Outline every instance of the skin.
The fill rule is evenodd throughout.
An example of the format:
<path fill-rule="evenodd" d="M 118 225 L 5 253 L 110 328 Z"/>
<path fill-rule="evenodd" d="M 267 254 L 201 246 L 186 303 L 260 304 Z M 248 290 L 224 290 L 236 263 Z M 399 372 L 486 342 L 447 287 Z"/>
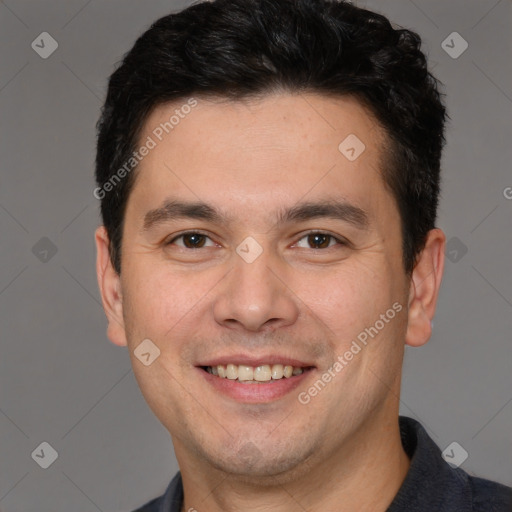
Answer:
<path fill-rule="evenodd" d="M 96 231 L 98 281 L 108 321 L 108 337 L 115 345 L 128 346 L 135 376 L 151 409 L 170 433 L 184 482 L 185 502 L 183 510 L 212 511 L 385 511 L 395 496 L 409 468 L 409 460 L 402 447 L 398 427 L 398 414 L 401 372 L 405 344 L 416 347 L 428 342 L 443 270 L 445 236 L 439 228 L 431 231 L 411 276 L 406 275 L 402 262 L 400 219 L 397 207 L 379 172 L 386 136 L 373 117 L 355 99 L 281 93 L 238 103 L 198 98 L 198 105 L 139 164 L 135 185 L 128 201 L 123 235 L 121 275 L 115 273 L 108 256 L 108 237 L 103 226 Z M 219 393 L 199 374 L 196 365 L 212 358 L 241 352 L 256 355 L 276 353 L 309 362 L 315 367 L 298 387 L 278 400 L 257 404 L 243 403 Z M 275 211 L 306 201 L 333 199 L 342 199 L 366 211 L 369 225 L 361 230 L 345 220 L 320 218 L 278 225 Z M 144 214 L 159 207 L 169 197 L 187 201 L 205 201 L 231 217 L 229 224 L 192 219 L 173 219 L 143 231 Z M 404 307 L 306 406 L 299 402 L 298 394 L 309 389 L 351 345 L 352 341 L 397 302 Z M 180 105 L 176 103 L 158 106 L 144 124 L 141 142 Z M 148 337 L 162 352 L 150 366 L 144 366 L 134 355 L 135 348 Z M 355 134 L 367 147 L 352 163 L 337 148 L 349 134 Z M 235 250 L 248 235 L 254 238 L 264 251 L 254 262 L 246 263 Z M 179 234 L 196 229 L 207 236 L 201 248 L 187 248 Z M 330 238 L 309 242 L 309 230 L 324 232 L 349 243 L 343 245 Z"/>

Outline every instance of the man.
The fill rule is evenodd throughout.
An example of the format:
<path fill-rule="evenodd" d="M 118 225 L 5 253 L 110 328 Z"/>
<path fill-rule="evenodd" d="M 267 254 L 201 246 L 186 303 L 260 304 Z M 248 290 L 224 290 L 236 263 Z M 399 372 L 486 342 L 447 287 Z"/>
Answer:
<path fill-rule="evenodd" d="M 198 4 L 157 21 L 136 43 L 111 78 L 99 129 L 96 176 L 104 226 L 96 231 L 98 278 L 112 343 L 129 346 L 135 376 L 151 409 L 170 432 L 180 470 L 163 495 L 138 510 L 148 512 L 209 511 L 500 511 L 512 510 L 512 489 L 450 467 L 418 421 L 398 416 L 404 345 L 421 346 L 428 341 L 443 271 L 445 235 L 435 226 L 445 114 L 436 80 L 428 71 L 417 34 L 393 28 L 385 17 L 342 2 L 318 0 L 218 0 Z"/>

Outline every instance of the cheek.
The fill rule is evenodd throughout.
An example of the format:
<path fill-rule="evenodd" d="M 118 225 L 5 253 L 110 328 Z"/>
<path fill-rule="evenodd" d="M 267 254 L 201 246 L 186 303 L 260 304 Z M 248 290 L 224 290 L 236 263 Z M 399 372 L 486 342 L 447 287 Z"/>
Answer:
<path fill-rule="evenodd" d="M 219 279 L 209 273 L 181 272 L 171 272 L 169 266 L 152 264 L 144 265 L 143 261 L 139 264 L 127 265 L 126 275 L 129 276 L 123 284 L 123 298 L 125 321 L 129 335 L 160 339 L 172 337 L 173 333 L 204 307 L 208 299 L 208 293 Z"/>
<path fill-rule="evenodd" d="M 305 274 L 297 284 L 297 294 L 314 313 L 317 318 L 340 340 L 346 340 L 356 335 L 370 325 L 373 325 L 381 313 L 385 313 L 392 305 L 396 298 L 387 273 L 382 271 L 376 272 L 368 265 L 357 264 L 352 266 L 347 265 L 332 269 L 322 274 L 309 275 Z"/>

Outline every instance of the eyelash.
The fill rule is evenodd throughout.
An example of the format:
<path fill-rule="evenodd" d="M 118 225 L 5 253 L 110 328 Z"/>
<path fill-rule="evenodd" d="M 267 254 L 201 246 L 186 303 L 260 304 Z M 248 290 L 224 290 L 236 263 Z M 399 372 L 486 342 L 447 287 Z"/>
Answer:
<path fill-rule="evenodd" d="M 320 235 L 328 237 L 332 240 L 336 241 L 339 245 L 343 246 L 347 246 L 348 242 L 342 239 L 338 238 L 331 234 L 326 232 L 313 230 L 302 235 L 299 241 L 309 236 L 314 235 Z M 188 235 L 200 235 L 205 237 L 211 239 L 208 235 L 199 231 L 188 231 L 184 232 L 168 241 L 165 245 L 170 245 L 177 240 L 184 237 Z M 334 246 L 329 246 L 326 248 L 309 248 L 312 250 L 323 250 L 332 248 Z M 200 249 L 204 247 L 195 248 L 197 249 L 192 248 L 182 247 L 183 249 L 194 250 Z"/>

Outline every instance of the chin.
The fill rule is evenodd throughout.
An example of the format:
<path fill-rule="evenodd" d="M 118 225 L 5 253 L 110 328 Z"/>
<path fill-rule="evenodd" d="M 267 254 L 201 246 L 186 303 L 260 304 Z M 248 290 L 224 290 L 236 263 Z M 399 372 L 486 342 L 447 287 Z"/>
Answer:
<path fill-rule="evenodd" d="M 216 457 L 212 458 L 207 457 L 211 465 L 220 471 L 227 474 L 231 480 L 247 484 L 256 484 L 266 486 L 282 485 L 308 472 L 308 466 L 304 463 L 309 460 L 314 450 L 305 451 L 303 446 L 297 447 L 295 452 L 291 446 L 282 447 L 280 451 L 275 450 L 274 454 L 266 447 L 264 455 L 253 442 L 248 442 L 235 453 L 231 452 L 229 456 L 222 458 Z"/>

